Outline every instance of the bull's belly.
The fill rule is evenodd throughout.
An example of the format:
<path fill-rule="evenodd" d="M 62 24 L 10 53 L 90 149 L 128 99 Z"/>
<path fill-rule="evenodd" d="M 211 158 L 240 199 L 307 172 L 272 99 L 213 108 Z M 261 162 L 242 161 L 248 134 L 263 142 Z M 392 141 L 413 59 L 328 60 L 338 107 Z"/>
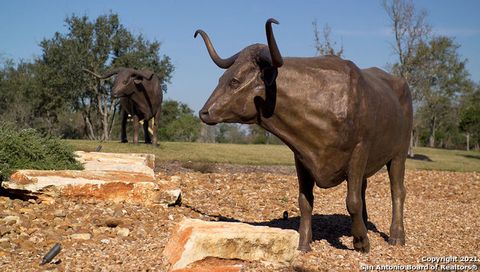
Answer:
<path fill-rule="evenodd" d="M 330 188 L 338 185 L 347 180 L 349 168 L 348 169 L 349 164 L 350 156 L 342 158 L 336 161 L 334 159 L 330 160 L 316 160 L 319 161 L 323 161 L 323 163 L 318 163 L 314 164 L 310 169 L 314 169 L 311 172 L 317 186 L 321 188 Z M 367 161 L 364 173 L 364 177 L 367 178 L 373 175 L 381 169 L 392 159 L 393 155 L 389 154 L 377 159 L 373 161 Z"/>
<path fill-rule="evenodd" d="M 335 161 L 337 162 L 329 161 L 324 161 L 322 164 L 318 163 L 313 167 L 314 171 L 312 171 L 312 175 L 315 180 L 316 185 L 321 188 L 330 188 L 338 185 L 345 181 L 347 177 L 348 164 L 348 160 L 344 159 L 341 161 Z"/>
<path fill-rule="evenodd" d="M 338 175 L 320 176 L 316 178 L 315 179 L 316 185 L 321 188 L 329 188 L 337 186 L 346 180 L 347 175 L 346 174 L 346 170 L 345 172 L 337 174 Z"/>

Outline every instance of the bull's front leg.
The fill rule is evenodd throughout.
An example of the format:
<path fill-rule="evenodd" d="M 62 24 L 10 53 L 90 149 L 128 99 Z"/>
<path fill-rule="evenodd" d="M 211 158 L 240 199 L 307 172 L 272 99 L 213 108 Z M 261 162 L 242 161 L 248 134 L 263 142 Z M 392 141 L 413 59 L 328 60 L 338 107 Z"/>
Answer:
<path fill-rule="evenodd" d="M 121 143 L 126 143 L 128 142 L 126 129 L 128 117 L 128 113 L 124 110 L 122 110 L 122 114 L 121 129 Z"/>
<path fill-rule="evenodd" d="M 306 252 L 311 250 L 310 244 L 312 240 L 312 213 L 313 207 L 314 197 L 313 193 L 314 181 L 311 175 L 301 162 L 300 162 L 295 155 L 295 161 L 297 173 L 299 184 L 299 197 L 298 199 L 301 216 L 300 221 L 300 226 L 298 231 L 300 236 L 298 249 Z"/>
<path fill-rule="evenodd" d="M 347 180 L 347 196 L 346 200 L 347 208 L 352 220 L 352 227 L 351 231 L 353 236 L 353 245 L 355 250 L 362 252 L 368 252 L 370 248 L 369 240 L 367 234 L 367 230 L 363 216 L 364 216 L 364 206 L 362 194 L 362 187 L 364 179 L 364 175 L 367 159 L 367 148 L 362 143 L 358 144 L 353 153 L 349 165 L 349 170 Z"/>
<path fill-rule="evenodd" d="M 138 116 L 134 115 L 133 118 L 133 129 L 134 127 L 133 140 L 134 144 L 138 144 L 138 140 L 139 126 L 139 120 Z"/>
<path fill-rule="evenodd" d="M 145 144 L 150 144 L 152 143 L 149 131 L 149 122 L 148 120 L 144 120 L 143 127 L 145 142 Z"/>

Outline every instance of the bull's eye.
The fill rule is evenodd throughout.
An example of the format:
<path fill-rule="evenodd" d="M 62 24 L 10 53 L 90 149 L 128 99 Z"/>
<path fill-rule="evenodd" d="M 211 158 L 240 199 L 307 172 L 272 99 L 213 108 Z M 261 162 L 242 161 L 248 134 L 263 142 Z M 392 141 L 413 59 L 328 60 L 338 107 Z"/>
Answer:
<path fill-rule="evenodd" d="M 232 89 L 235 89 L 239 87 L 240 85 L 240 81 L 238 79 L 234 78 L 232 78 L 229 84 Z"/>

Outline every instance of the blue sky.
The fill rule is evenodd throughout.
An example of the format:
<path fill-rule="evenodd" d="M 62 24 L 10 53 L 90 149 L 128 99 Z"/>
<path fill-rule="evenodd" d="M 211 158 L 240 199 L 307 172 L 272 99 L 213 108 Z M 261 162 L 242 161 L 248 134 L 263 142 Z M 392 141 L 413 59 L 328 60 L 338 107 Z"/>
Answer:
<path fill-rule="evenodd" d="M 273 27 L 282 56 L 314 56 L 312 21 L 317 20 L 320 27 L 328 23 L 332 29 L 332 38 L 338 42 L 342 42 L 345 50 L 344 57 L 353 61 L 361 68 L 374 66 L 385 68 L 387 63 L 394 63 L 396 59 L 391 47 L 393 37 L 390 31 L 388 19 L 378 0 L 366 1 L 343 0 L 333 1 L 275 1 L 271 0 L 257 1 L 185 1 L 181 0 L 163 1 L 90 0 L 76 1 L 45 0 L 29 1 L 22 0 L 10 1 L 3 0 L 0 11 L 0 59 L 29 60 L 42 54 L 38 43 L 43 39 L 52 37 L 56 31 L 65 32 L 64 18 L 72 14 L 87 15 L 92 19 L 109 12 L 118 13 L 123 24 L 131 31 L 144 34 L 148 39 L 162 42 L 161 53 L 170 56 L 176 68 L 166 97 L 184 102 L 197 111 L 210 95 L 223 71 L 212 63 L 201 39 L 193 39 L 193 32 L 200 27 L 208 33 L 220 55 L 224 57 L 232 55 L 251 43 L 265 43 L 264 22 L 272 16 L 281 23 Z M 428 21 L 433 27 L 434 33 L 455 37 L 455 41 L 461 45 L 459 51 L 462 57 L 468 59 L 467 67 L 474 81 L 480 82 L 480 15 L 480 1 L 472 0 L 419 0 L 415 2 L 417 9 L 425 9 L 428 13 Z"/>

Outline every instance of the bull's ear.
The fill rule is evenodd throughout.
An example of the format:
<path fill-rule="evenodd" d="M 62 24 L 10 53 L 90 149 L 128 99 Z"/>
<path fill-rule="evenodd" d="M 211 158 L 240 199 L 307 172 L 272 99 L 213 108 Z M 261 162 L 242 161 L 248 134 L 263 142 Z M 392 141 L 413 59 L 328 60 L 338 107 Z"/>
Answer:
<path fill-rule="evenodd" d="M 263 80 L 264 80 L 266 86 L 271 86 L 274 84 L 278 74 L 278 70 L 276 67 L 270 66 L 268 66 L 262 69 L 262 71 Z"/>

